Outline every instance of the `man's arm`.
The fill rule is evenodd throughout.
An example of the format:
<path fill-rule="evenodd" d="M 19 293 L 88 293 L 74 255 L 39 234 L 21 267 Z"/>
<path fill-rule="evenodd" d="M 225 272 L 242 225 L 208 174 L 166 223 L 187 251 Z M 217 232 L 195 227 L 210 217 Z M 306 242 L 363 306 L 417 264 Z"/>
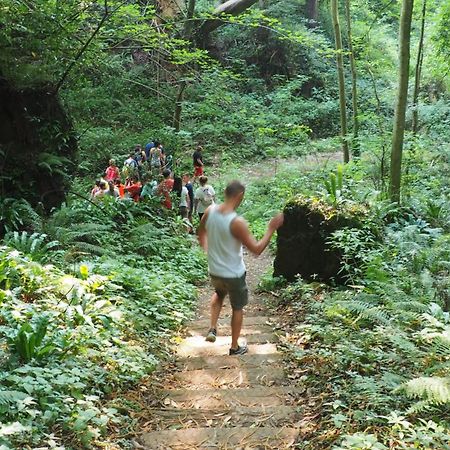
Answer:
<path fill-rule="evenodd" d="M 284 219 L 283 213 L 279 213 L 270 220 L 267 230 L 261 240 L 257 241 L 251 233 L 245 220 L 239 217 L 234 220 L 231 225 L 231 231 L 234 237 L 240 241 L 251 252 L 256 255 L 260 255 L 267 246 L 268 245 L 273 234 L 278 228 L 282 226 Z"/>
<path fill-rule="evenodd" d="M 209 212 L 209 208 L 207 208 L 201 219 L 200 224 L 198 228 L 198 239 L 200 246 L 205 250 L 203 251 L 207 252 L 207 240 L 206 227 L 206 223 L 208 216 Z"/>

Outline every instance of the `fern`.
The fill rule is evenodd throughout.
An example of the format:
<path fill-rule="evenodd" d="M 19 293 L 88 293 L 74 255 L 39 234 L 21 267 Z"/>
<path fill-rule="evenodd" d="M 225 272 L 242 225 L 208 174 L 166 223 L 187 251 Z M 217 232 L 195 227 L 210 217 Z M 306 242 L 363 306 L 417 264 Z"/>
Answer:
<path fill-rule="evenodd" d="M 44 262 L 48 256 L 49 251 L 60 245 L 57 241 L 46 242 L 48 235 L 36 233 L 30 234 L 24 231 L 20 233 L 16 231 L 15 232 L 6 234 L 5 243 L 9 246 L 27 255 L 36 261 Z"/>
<path fill-rule="evenodd" d="M 440 405 L 450 403 L 450 377 L 418 377 L 420 378 L 415 378 L 402 385 L 400 389 L 410 398 L 417 398 L 429 402 L 430 405 Z"/>
<path fill-rule="evenodd" d="M 340 306 L 348 311 L 352 314 L 357 314 L 361 318 L 368 320 L 375 323 L 380 323 L 386 325 L 390 323 L 390 319 L 388 313 L 380 307 L 358 300 L 349 300 L 351 301 L 339 302 Z"/>
<path fill-rule="evenodd" d="M 16 404 L 19 401 L 23 400 L 29 396 L 26 393 L 14 390 L 4 391 L 0 390 L 0 406 L 7 406 Z"/>

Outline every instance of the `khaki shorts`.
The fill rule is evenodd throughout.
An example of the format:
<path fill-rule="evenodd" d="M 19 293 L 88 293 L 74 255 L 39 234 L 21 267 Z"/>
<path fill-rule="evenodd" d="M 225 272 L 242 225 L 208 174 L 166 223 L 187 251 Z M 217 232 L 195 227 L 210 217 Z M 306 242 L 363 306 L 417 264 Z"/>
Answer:
<path fill-rule="evenodd" d="M 236 278 L 224 278 L 215 276 L 210 273 L 211 282 L 215 289 L 215 291 L 222 301 L 228 293 L 229 294 L 230 300 L 231 305 L 233 310 L 242 310 L 248 302 L 248 288 L 246 282 L 246 272 L 242 277 Z"/>

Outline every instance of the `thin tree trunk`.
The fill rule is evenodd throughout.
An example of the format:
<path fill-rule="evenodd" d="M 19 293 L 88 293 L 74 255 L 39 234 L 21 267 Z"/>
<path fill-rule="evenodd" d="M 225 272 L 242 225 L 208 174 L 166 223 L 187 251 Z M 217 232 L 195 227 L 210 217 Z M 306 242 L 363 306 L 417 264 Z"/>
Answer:
<path fill-rule="evenodd" d="M 347 137 L 347 127 L 346 102 L 344 68 L 342 46 L 341 30 L 340 27 L 338 9 L 338 0 L 331 0 L 331 12 L 335 37 L 336 49 L 337 72 L 338 76 L 339 92 L 340 115 L 341 129 L 341 142 L 344 160 L 345 164 L 349 162 L 349 151 Z"/>
<path fill-rule="evenodd" d="M 400 22 L 399 45 L 399 66 L 398 89 L 393 131 L 391 155 L 390 180 L 390 195 L 391 201 L 399 203 L 401 196 L 401 173 L 406 111 L 408 94 L 410 54 L 410 46 L 412 13 L 414 0 L 403 0 Z"/>
<path fill-rule="evenodd" d="M 182 104 L 184 91 L 186 87 L 186 81 L 182 80 L 180 83 L 175 104 L 175 108 L 173 122 L 173 128 L 174 128 L 176 132 L 180 131 Z"/>
<path fill-rule="evenodd" d="M 419 40 L 417 57 L 415 71 L 415 80 L 413 98 L 412 130 L 414 135 L 416 135 L 418 130 L 418 100 L 420 89 L 421 77 L 423 61 L 423 49 L 425 29 L 427 6 L 427 0 L 423 0 L 422 10 L 421 25 L 420 36 Z"/>
<path fill-rule="evenodd" d="M 305 12 L 306 16 L 309 20 L 308 27 L 313 28 L 317 27 L 318 23 L 318 0 L 306 0 L 305 8 Z"/>
<path fill-rule="evenodd" d="M 358 105 L 357 78 L 356 65 L 355 59 L 352 39 L 352 29 L 350 9 L 350 0 L 346 0 L 345 4 L 347 28 L 347 34 L 349 51 L 350 55 L 349 56 L 351 72 L 352 84 L 352 107 L 353 127 L 353 131 L 352 148 L 354 156 L 360 156 L 359 128 Z"/>
<path fill-rule="evenodd" d="M 66 69 L 61 78 L 56 85 L 55 92 L 58 92 L 66 80 L 70 72 L 78 61 L 82 56 L 87 49 L 90 44 L 96 36 L 105 22 L 108 18 L 110 13 L 108 6 L 108 0 L 104 0 L 104 12 L 102 17 L 100 21 L 94 31 L 89 38 L 81 48 L 76 55 L 72 61 Z"/>
<path fill-rule="evenodd" d="M 386 194 L 386 186 L 385 177 L 387 173 L 386 168 L 386 152 L 385 131 L 381 109 L 381 101 L 379 96 L 375 78 L 370 66 L 366 68 L 371 78 L 375 99 L 376 99 L 377 109 L 378 125 L 381 136 L 381 146 L 380 169 L 380 173 L 381 187 L 383 195 Z"/>
<path fill-rule="evenodd" d="M 184 27 L 184 37 L 186 40 L 190 40 L 192 36 L 192 32 L 194 23 L 193 23 L 192 19 L 194 15 L 195 10 L 196 0 L 189 0 L 186 15 L 186 21 Z"/>

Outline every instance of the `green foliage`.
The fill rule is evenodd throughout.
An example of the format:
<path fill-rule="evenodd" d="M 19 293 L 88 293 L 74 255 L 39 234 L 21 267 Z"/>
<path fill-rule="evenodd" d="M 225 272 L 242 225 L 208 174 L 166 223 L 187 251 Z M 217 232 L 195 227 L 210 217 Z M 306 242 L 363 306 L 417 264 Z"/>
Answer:
<path fill-rule="evenodd" d="M 47 242 L 47 235 L 43 234 L 35 233 L 30 234 L 25 231 L 20 232 L 15 231 L 6 235 L 4 240 L 5 244 L 16 249 L 25 254 L 35 261 L 44 262 L 46 259 L 50 250 L 60 245 L 58 241 Z"/>
<path fill-rule="evenodd" d="M 159 204 L 109 201 L 94 203 L 72 199 L 70 205 L 60 208 L 43 226 L 47 234 L 16 232 L 8 234 L 6 242 L 11 247 L 0 247 L 0 358 L 2 365 L 0 372 L 0 407 L 5 423 L 11 423 L 11 432 L 0 436 L 0 445 L 18 448 L 28 445 L 43 445 L 51 429 L 58 429 L 56 440 L 63 438 L 73 448 L 89 448 L 94 440 L 102 439 L 110 425 L 128 422 L 126 414 L 108 406 L 107 396 L 132 386 L 145 375 L 151 373 L 160 359 L 166 357 L 171 338 L 195 308 L 196 289 L 193 285 L 206 276 L 206 262 L 201 250 L 192 248 L 194 241 L 172 215 L 162 211 Z"/>

